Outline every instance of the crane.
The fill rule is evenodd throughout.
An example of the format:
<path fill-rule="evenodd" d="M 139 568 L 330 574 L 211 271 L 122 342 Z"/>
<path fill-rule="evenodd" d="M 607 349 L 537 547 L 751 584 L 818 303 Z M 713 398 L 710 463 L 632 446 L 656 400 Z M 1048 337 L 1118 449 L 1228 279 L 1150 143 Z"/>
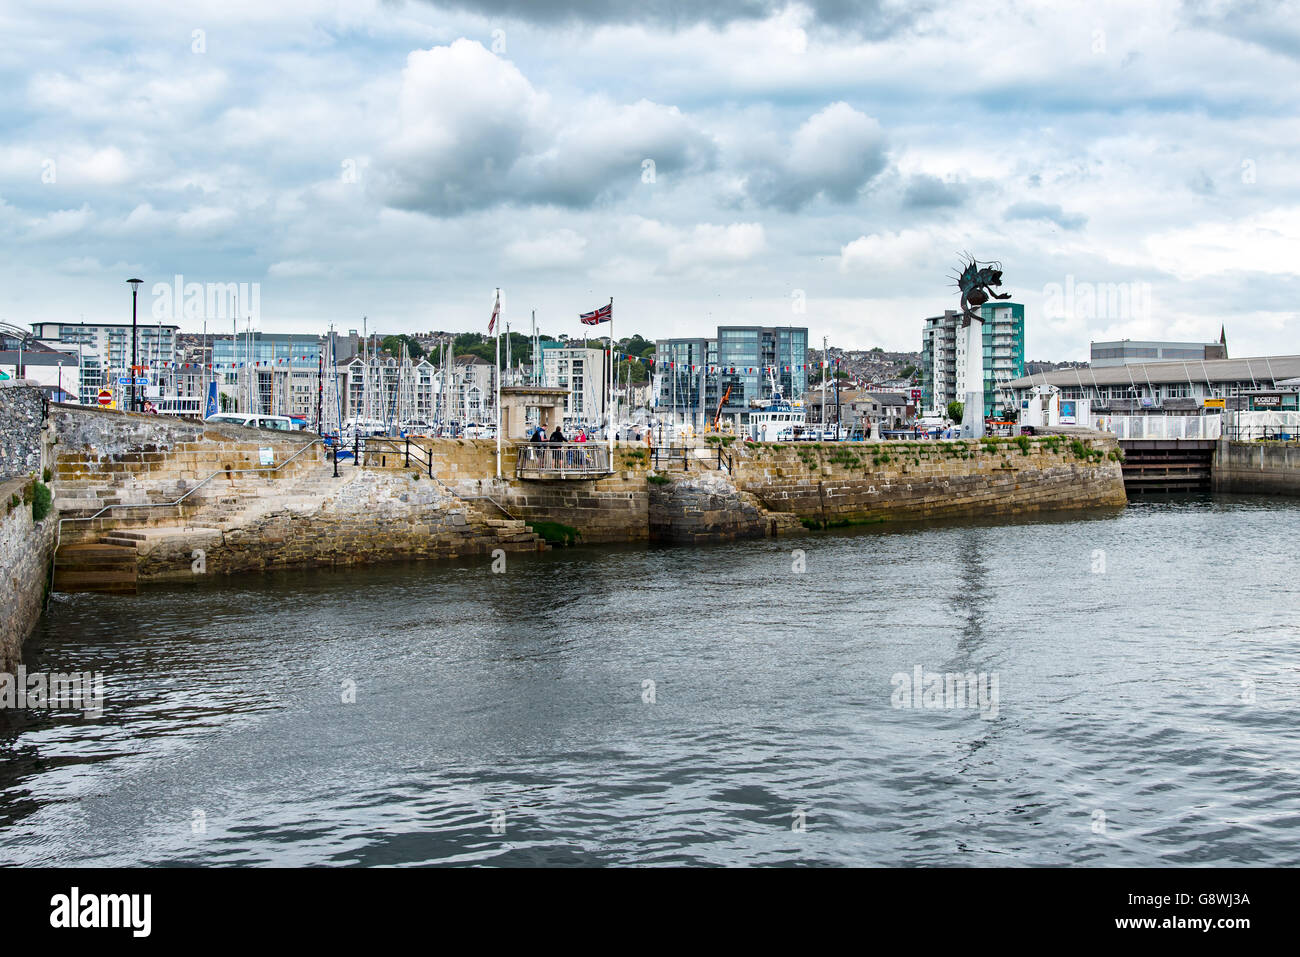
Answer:
<path fill-rule="evenodd" d="M 710 431 L 717 431 L 721 415 L 722 410 L 732 391 L 732 386 L 728 385 L 718 404 L 715 414 L 710 427 Z"/>

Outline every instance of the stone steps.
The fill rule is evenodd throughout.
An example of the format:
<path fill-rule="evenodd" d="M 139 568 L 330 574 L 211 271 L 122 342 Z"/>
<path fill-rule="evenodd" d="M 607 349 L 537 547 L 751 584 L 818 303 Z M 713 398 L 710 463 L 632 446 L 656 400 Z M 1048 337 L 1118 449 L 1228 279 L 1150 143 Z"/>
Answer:
<path fill-rule="evenodd" d="M 135 547 L 102 543 L 60 545 L 56 553 L 52 589 L 56 591 L 68 593 L 83 592 L 133 594 L 137 592 L 137 552 Z"/>

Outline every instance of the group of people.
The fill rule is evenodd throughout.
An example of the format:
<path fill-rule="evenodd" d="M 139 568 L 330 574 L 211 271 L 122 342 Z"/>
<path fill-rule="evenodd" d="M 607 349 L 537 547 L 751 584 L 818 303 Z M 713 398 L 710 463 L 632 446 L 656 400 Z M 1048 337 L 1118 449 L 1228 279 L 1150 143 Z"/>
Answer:
<path fill-rule="evenodd" d="M 529 432 L 529 443 L 538 443 L 560 444 L 570 442 L 581 444 L 589 441 L 590 437 L 584 428 L 579 428 L 572 439 L 566 437 L 561 427 L 557 424 L 552 433 L 548 436 L 543 426 L 536 426 Z M 643 433 L 637 433 L 637 440 L 643 439 L 648 448 L 654 448 L 654 434 L 652 429 L 647 428 Z"/>
<path fill-rule="evenodd" d="M 558 444 L 567 442 L 584 443 L 588 442 L 589 438 L 584 428 L 579 428 L 571 440 L 564 435 L 562 428 L 557 424 L 553 432 L 547 437 L 544 427 L 536 426 L 530 433 L 529 442 L 534 443 L 547 443 Z"/>

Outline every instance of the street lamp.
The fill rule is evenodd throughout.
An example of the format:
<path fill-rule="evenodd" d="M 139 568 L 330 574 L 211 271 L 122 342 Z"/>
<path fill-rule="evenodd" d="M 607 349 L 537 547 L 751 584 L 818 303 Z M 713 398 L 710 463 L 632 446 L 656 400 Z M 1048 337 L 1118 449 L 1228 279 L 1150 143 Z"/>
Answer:
<path fill-rule="evenodd" d="M 132 357 L 130 374 L 131 388 L 130 410 L 138 413 L 136 386 L 137 344 L 137 298 L 139 286 L 143 280 L 133 278 L 126 281 L 132 285 Z"/>

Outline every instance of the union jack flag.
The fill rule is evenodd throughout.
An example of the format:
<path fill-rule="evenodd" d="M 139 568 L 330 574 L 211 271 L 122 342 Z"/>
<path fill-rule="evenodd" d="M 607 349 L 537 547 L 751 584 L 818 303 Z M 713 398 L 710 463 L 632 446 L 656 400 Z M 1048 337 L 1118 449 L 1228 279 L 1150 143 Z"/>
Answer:
<path fill-rule="evenodd" d="M 585 324 L 590 325 L 597 325 L 602 322 L 607 321 L 612 321 L 612 302 L 594 311 L 580 315 L 580 321 Z"/>
<path fill-rule="evenodd" d="M 497 290 L 496 296 L 492 313 L 490 319 L 488 329 L 488 334 L 493 335 L 495 331 L 495 327 L 500 313 L 500 301 L 499 290 Z"/>

